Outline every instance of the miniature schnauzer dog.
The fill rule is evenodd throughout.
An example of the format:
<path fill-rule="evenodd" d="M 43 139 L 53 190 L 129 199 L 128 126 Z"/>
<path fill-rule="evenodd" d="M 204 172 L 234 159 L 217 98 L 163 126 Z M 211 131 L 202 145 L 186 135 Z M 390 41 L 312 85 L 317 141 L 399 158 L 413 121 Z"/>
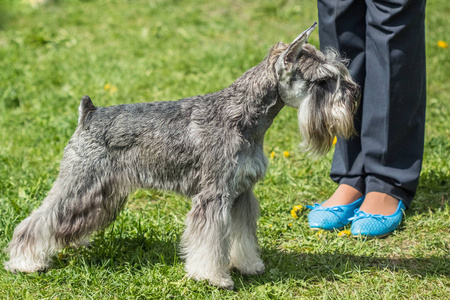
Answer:
<path fill-rule="evenodd" d="M 192 208 L 186 217 L 186 227 L 181 239 L 181 250 L 188 276 L 225 289 L 233 289 L 234 285 L 229 271 L 234 269 L 244 274 L 261 274 L 266 269 L 260 255 L 256 234 L 259 204 L 252 191 L 256 182 L 264 177 L 268 162 L 263 152 L 264 135 L 281 109 L 286 105 L 298 109 L 298 121 L 305 149 L 317 154 L 324 154 L 330 149 L 334 136 L 349 137 L 354 134 L 353 119 L 359 96 L 359 89 L 346 68 L 346 60 L 341 58 L 335 50 L 328 49 L 322 52 L 306 42 L 316 23 L 301 34 L 290 44 L 276 43 L 263 61 L 246 72 L 230 86 L 218 92 L 174 101 L 131 104 L 108 107 L 95 107 L 88 96 L 83 96 L 79 110 L 78 125 L 64 152 L 59 175 L 41 206 L 16 227 L 8 249 L 11 258 L 4 266 L 12 272 L 34 272 L 48 268 L 53 255 L 66 246 L 86 239 L 94 232 L 106 227 L 113 222 L 125 204 L 128 194 L 138 188 L 168 189 L 192 198 Z"/>

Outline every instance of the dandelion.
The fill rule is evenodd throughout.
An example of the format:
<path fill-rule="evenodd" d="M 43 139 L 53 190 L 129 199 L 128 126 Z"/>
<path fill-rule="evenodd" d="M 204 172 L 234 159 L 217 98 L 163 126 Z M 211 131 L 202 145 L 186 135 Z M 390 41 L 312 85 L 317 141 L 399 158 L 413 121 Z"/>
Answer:
<path fill-rule="evenodd" d="M 269 227 L 272 227 L 274 225 L 270 224 L 269 223 Z"/>
<path fill-rule="evenodd" d="M 296 210 L 292 209 L 291 212 L 292 217 L 296 219 L 298 218 L 298 215 L 296 214 Z"/>
<path fill-rule="evenodd" d="M 273 150 L 270 154 L 271 159 L 273 159 L 275 157 L 275 153 Z"/>
<path fill-rule="evenodd" d="M 297 211 L 301 211 L 305 208 L 301 205 L 297 205 L 293 207 L 295 208 L 294 209 Z"/>
<path fill-rule="evenodd" d="M 445 49 L 449 48 L 448 47 L 448 44 L 444 41 L 438 41 L 437 43 L 438 47 Z"/>
<path fill-rule="evenodd" d="M 292 225 L 292 223 L 289 223 L 288 226 L 291 227 Z"/>
<path fill-rule="evenodd" d="M 351 235 L 351 232 L 348 230 L 342 230 L 344 231 L 340 231 L 338 234 L 339 237 L 347 237 Z"/>
<path fill-rule="evenodd" d="M 334 146 L 337 142 L 337 137 L 335 136 L 332 143 Z"/>
<path fill-rule="evenodd" d="M 297 211 L 298 212 L 299 212 L 303 210 L 305 208 L 301 205 L 296 205 L 296 207 L 295 205 L 291 211 L 291 214 L 293 218 L 297 219 L 298 217 Z"/>
<path fill-rule="evenodd" d="M 284 151 L 283 154 L 283 156 L 287 158 L 288 156 L 289 158 L 290 154 L 288 151 Z"/>
<path fill-rule="evenodd" d="M 114 86 L 108 83 L 104 85 L 104 89 L 108 91 L 108 89 L 110 93 L 114 93 L 117 92 L 117 87 Z"/>

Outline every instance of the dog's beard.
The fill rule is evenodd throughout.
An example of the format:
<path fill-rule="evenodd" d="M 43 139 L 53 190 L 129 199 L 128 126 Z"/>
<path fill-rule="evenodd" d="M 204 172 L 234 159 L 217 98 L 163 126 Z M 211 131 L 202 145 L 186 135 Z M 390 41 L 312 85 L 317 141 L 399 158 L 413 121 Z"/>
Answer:
<path fill-rule="evenodd" d="M 315 155 L 322 155 L 327 153 L 332 146 L 334 137 L 337 136 L 347 139 L 355 134 L 353 119 L 358 103 L 360 90 L 358 86 L 352 79 L 346 67 L 348 61 L 341 58 L 335 50 L 331 49 L 326 49 L 324 53 L 325 63 L 307 69 L 310 80 L 307 95 L 301 102 L 298 112 L 298 123 L 303 139 L 301 147 Z"/>
<path fill-rule="evenodd" d="M 303 139 L 301 145 L 302 150 L 309 152 L 314 155 L 322 155 L 328 152 L 331 147 L 333 139 L 330 129 L 326 124 L 326 114 L 315 111 L 313 101 L 309 95 L 302 102 L 299 108 L 297 116 L 298 116 L 298 125 Z"/>
<path fill-rule="evenodd" d="M 330 150 L 335 136 L 339 136 L 345 138 L 350 138 L 355 132 L 353 124 L 353 111 L 352 107 L 345 103 L 346 101 L 342 99 L 342 91 L 338 91 L 334 93 L 330 93 L 323 87 L 320 88 L 314 87 L 311 92 L 302 102 L 298 111 L 298 121 L 299 127 L 303 140 L 301 147 L 305 150 L 310 152 L 314 155 L 324 155 Z M 320 85 L 329 85 L 326 83 Z"/>
<path fill-rule="evenodd" d="M 300 131 L 303 137 L 303 141 L 301 145 L 305 150 L 310 152 L 314 155 L 324 155 L 329 151 L 333 143 L 334 138 L 338 136 L 347 139 L 351 138 L 356 133 L 353 121 L 355 109 L 355 105 L 353 100 L 349 99 L 351 91 L 339 89 L 333 93 L 329 92 L 330 84 L 326 83 L 321 85 L 329 86 L 320 88 L 314 87 L 308 97 L 306 97 L 302 103 L 298 112 L 298 120 Z"/>

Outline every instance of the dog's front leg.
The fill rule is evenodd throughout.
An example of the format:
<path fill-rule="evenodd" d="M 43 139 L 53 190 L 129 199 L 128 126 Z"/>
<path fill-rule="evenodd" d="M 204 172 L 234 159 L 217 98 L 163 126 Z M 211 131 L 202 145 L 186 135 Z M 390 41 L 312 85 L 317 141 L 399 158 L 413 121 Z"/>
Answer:
<path fill-rule="evenodd" d="M 211 284 L 226 289 L 234 289 L 234 284 L 230 275 L 228 267 L 229 263 L 230 235 L 231 224 L 230 211 L 230 206 L 227 197 L 222 194 L 208 195 L 200 194 L 194 197 L 191 211 L 188 214 L 186 220 L 186 228 L 182 238 L 182 250 L 185 261 L 185 267 L 189 277 L 199 280 L 206 280 Z"/>
<path fill-rule="evenodd" d="M 256 235 L 257 225 L 257 220 L 259 216 L 259 204 L 252 190 L 250 190 L 237 197 L 231 209 L 232 225 L 231 238 L 230 269 L 236 269 L 246 275 L 254 275 L 264 273 L 265 267 L 263 262 L 260 257 L 260 250 L 258 244 Z"/>

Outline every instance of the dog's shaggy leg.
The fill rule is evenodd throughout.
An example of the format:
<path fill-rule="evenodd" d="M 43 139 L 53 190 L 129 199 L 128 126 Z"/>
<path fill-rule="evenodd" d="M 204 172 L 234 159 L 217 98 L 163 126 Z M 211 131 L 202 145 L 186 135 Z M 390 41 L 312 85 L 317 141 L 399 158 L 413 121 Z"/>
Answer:
<path fill-rule="evenodd" d="M 61 186 L 61 181 L 57 179 L 54 184 L 48 195 L 44 200 L 41 206 L 31 213 L 31 215 L 20 223 L 14 230 L 14 234 L 7 250 L 9 253 L 9 260 L 5 264 L 5 269 L 14 272 L 22 272 L 29 273 L 44 270 L 50 266 L 51 258 L 59 250 L 63 247 L 63 244 L 55 238 L 55 233 L 58 227 L 58 214 L 65 210 L 63 197 L 66 195 L 61 191 L 65 190 Z"/>
<path fill-rule="evenodd" d="M 109 181 L 103 180 L 101 184 L 86 180 L 80 172 L 77 180 L 67 180 L 64 175 L 56 180 L 50 192 L 40 207 L 18 225 L 14 231 L 13 237 L 9 245 L 10 260 L 5 263 L 5 268 L 13 273 L 17 271 L 29 273 L 46 269 L 50 264 L 52 256 L 63 248 L 72 244 L 77 244 L 95 231 L 105 227 L 114 220 L 125 202 L 126 197 L 117 195 Z M 88 187 L 81 183 L 87 183 Z"/>
<path fill-rule="evenodd" d="M 10 260 L 5 263 L 5 268 L 13 273 L 17 271 L 29 273 L 46 269 L 50 263 L 51 256 L 57 252 L 61 247 L 54 237 L 55 214 L 51 205 L 51 198 L 56 197 L 53 189 L 42 205 L 29 216 L 25 219 L 15 228 L 13 236 L 8 248 L 10 255 Z"/>
<path fill-rule="evenodd" d="M 257 220 L 259 216 L 259 204 L 252 191 L 248 191 L 237 198 L 233 204 L 231 211 L 232 223 L 232 228 L 231 237 L 232 243 L 230 257 L 230 268 L 239 270 L 242 274 L 249 275 L 262 274 L 265 270 L 264 264 L 260 257 L 260 253 L 256 235 L 257 224 Z"/>
<path fill-rule="evenodd" d="M 234 285 L 228 269 L 229 261 L 230 218 L 230 211 L 228 201 L 220 195 L 210 198 L 199 196 L 193 198 L 193 206 L 186 219 L 186 228 L 182 238 L 182 251 L 185 262 L 185 267 L 189 277 L 199 280 L 206 280 L 211 284 L 226 289 L 233 289 Z"/>

